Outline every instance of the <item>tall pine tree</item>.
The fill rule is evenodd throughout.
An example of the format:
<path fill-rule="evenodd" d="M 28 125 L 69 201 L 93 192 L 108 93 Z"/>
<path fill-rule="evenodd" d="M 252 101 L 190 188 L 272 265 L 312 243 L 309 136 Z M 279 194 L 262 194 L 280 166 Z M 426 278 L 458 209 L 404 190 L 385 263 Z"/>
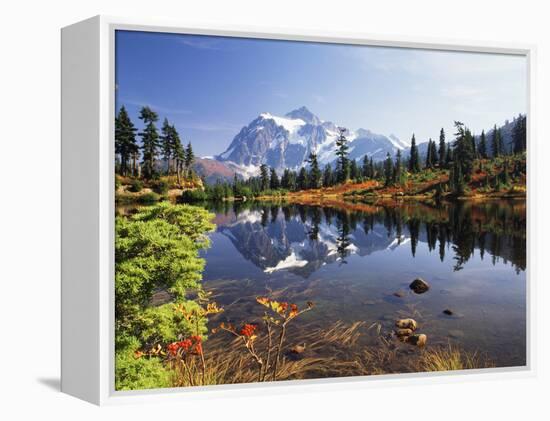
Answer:
<path fill-rule="evenodd" d="M 527 138 L 526 134 L 527 130 L 526 123 L 527 125 L 526 116 L 520 114 L 515 123 L 512 134 L 512 148 L 513 152 L 517 154 L 525 151 L 526 149 Z"/>
<path fill-rule="evenodd" d="M 439 156 L 439 166 L 441 167 L 445 167 L 446 163 L 446 152 L 447 147 L 445 139 L 445 133 L 443 128 L 442 127 L 440 131 L 439 144 L 439 148 L 438 152 Z"/>
<path fill-rule="evenodd" d="M 313 151 L 309 156 L 307 161 L 306 161 L 309 165 L 309 183 L 308 181 L 309 188 L 315 189 L 320 187 L 322 175 L 319 166 L 317 156 Z"/>
<path fill-rule="evenodd" d="M 483 159 L 487 159 L 488 155 L 487 153 L 487 149 L 486 136 L 484 130 L 483 130 L 480 137 L 478 150 L 479 154 L 479 156 Z"/>
<path fill-rule="evenodd" d="M 384 175 L 385 185 L 388 186 L 392 184 L 394 179 L 393 164 L 392 159 L 389 153 L 388 152 L 385 160 L 384 163 Z"/>
<path fill-rule="evenodd" d="M 186 174 L 188 178 L 191 178 L 193 174 L 193 166 L 195 158 L 194 152 L 193 151 L 191 142 L 188 142 L 187 146 L 185 150 L 184 163 Z"/>
<path fill-rule="evenodd" d="M 492 133 L 491 143 L 492 155 L 495 158 L 500 156 L 501 154 L 500 146 L 501 146 L 500 136 L 500 132 L 497 128 L 496 124 L 495 123 Z"/>
<path fill-rule="evenodd" d="M 155 123 L 158 119 L 158 115 L 150 107 L 146 106 L 141 109 L 139 118 L 142 120 L 145 126 L 142 132 L 139 133 L 142 141 L 142 157 L 143 175 L 145 179 L 151 179 L 155 172 L 155 161 L 158 155 L 159 141 L 159 135 Z"/>
<path fill-rule="evenodd" d="M 275 169 L 276 168 L 271 168 L 270 173 L 270 189 L 275 190 L 279 189 L 280 185 L 280 183 L 279 178 Z"/>
<path fill-rule="evenodd" d="M 136 132 L 137 130 L 131 120 L 124 106 L 122 106 L 115 120 L 115 153 L 119 155 L 121 162 L 120 171 L 122 175 L 128 175 L 130 168 L 130 160 L 135 158 L 139 150 L 136 140 Z"/>
<path fill-rule="evenodd" d="M 347 129 L 342 127 L 338 127 L 338 132 L 339 134 L 336 140 L 336 155 L 338 158 L 337 167 L 338 177 L 338 181 L 344 183 L 349 179 L 350 173 L 350 169 L 348 157 L 348 149 L 349 151 L 348 141 L 345 135 Z"/>
<path fill-rule="evenodd" d="M 415 136 L 414 134 L 412 135 L 410 151 L 409 166 L 409 172 L 414 173 L 418 173 L 420 170 L 420 166 L 418 149 L 416 143 Z"/>
<path fill-rule="evenodd" d="M 270 185 L 270 179 L 268 167 L 266 164 L 261 164 L 260 169 L 260 187 L 262 191 L 268 190 Z"/>

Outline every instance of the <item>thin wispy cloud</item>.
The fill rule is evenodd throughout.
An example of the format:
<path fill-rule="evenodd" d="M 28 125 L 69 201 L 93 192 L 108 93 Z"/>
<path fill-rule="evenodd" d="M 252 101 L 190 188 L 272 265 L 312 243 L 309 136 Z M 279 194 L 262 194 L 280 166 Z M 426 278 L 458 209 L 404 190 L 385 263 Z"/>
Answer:
<path fill-rule="evenodd" d="M 322 95 L 314 94 L 312 97 L 315 102 L 319 104 L 323 104 L 326 103 L 326 98 Z"/>
<path fill-rule="evenodd" d="M 215 38 L 199 37 L 184 37 L 186 38 L 177 39 L 179 43 L 196 49 L 205 50 L 220 50 L 219 40 L 218 42 Z"/>
<path fill-rule="evenodd" d="M 285 92 L 275 91 L 274 93 L 273 91 L 273 96 L 277 98 L 285 99 L 289 98 L 289 95 Z"/>
<path fill-rule="evenodd" d="M 441 88 L 441 94 L 446 97 L 453 98 L 479 98 L 484 96 L 485 92 L 481 89 L 463 85 L 456 85 L 454 86 L 449 86 Z"/>

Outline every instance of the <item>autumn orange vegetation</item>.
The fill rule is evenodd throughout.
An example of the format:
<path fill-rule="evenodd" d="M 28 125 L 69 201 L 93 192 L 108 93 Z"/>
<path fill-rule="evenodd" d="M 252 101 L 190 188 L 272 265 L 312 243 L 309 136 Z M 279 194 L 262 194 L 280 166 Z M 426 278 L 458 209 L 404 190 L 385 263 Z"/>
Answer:
<path fill-rule="evenodd" d="M 313 302 L 308 302 L 305 308 L 300 310 L 296 304 L 276 301 L 266 297 L 258 297 L 256 301 L 271 311 L 265 311 L 262 320 L 266 330 L 267 342 L 262 351 L 258 350 L 256 343 L 259 332 L 259 326 L 255 324 L 246 323 L 240 330 L 231 324 L 221 323 L 219 329 L 230 333 L 241 340 L 247 352 L 257 365 L 258 369 L 258 381 L 262 382 L 269 379 L 273 380 L 277 380 L 278 368 L 280 361 L 281 353 L 283 349 L 287 325 L 297 317 L 313 308 Z M 273 336 L 278 329 L 278 339 L 276 344 L 273 344 Z M 274 357 L 272 361 L 272 354 Z"/>

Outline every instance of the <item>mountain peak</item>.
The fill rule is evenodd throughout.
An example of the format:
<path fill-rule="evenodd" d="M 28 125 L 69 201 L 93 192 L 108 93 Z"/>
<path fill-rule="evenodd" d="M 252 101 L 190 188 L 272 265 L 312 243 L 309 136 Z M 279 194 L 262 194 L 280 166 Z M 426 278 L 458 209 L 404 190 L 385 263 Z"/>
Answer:
<path fill-rule="evenodd" d="M 305 122 L 309 124 L 316 125 L 320 125 L 322 121 L 305 106 L 299 108 L 291 111 L 286 114 L 285 117 L 295 119 L 301 119 Z"/>

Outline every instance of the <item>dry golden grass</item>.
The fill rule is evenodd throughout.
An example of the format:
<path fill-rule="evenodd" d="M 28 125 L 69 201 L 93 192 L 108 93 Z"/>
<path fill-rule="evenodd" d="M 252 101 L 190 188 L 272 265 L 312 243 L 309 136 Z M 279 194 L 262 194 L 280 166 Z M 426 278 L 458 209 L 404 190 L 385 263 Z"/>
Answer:
<path fill-rule="evenodd" d="M 446 348 L 433 349 L 423 352 L 418 363 L 418 367 L 419 371 L 446 371 L 488 368 L 495 367 L 491 361 L 475 352 L 473 353 L 467 352 L 449 344 Z"/>
<path fill-rule="evenodd" d="M 301 336 L 299 344 L 307 346 L 302 356 L 293 356 L 289 349 L 298 344 L 290 342 L 285 348 L 277 374 L 277 381 L 299 379 L 374 375 L 384 374 L 460 370 L 486 368 L 494 367 L 493 363 L 479 354 L 467 352 L 456 346 L 449 346 L 418 350 L 409 347 L 411 352 L 403 353 L 403 349 L 384 338 L 378 331 L 380 346 L 360 347 L 357 343 L 363 331 L 370 330 L 373 326 L 367 327 L 364 322 L 358 322 L 348 325 L 342 322 L 337 322 L 328 329 L 304 329 L 307 333 Z M 213 335 L 205 347 L 206 368 L 204 385 L 223 384 L 258 382 L 258 366 L 243 350 L 241 341 L 237 337 L 227 345 L 227 336 Z M 202 384 L 201 370 L 197 361 L 189 365 L 189 371 L 174 370 L 173 386 L 186 386 Z M 265 338 L 259 338 L 256 344 L 257 350 L 265 350 L 266 344 Z M 192 383 L 188 380 L 191 372 Z"/>
<path fill-rule="evenodd" d="M 328 329 L 313 329 L 301 337 L 300 343 L 307 345 L 304 355 L 293 358 L 290 349 L 297 344 L 289 343 L 285 348 L 277 373 L 277 380 L 284 380 L 325 377 L 344 375 L 352 375 L 355 366 L 354 362 L 344 360 L 345 353 L 355 344 L 360 335 L 359 329 L 363 326 L 365 322 L 358 322 L 348 325 L 338 322 Z M 227 344 L 227 336 L 217 334 L 208 340 L 205 351 L 206 368 L 204 385 L 219 384 L 248 383 L 258 381 L 258 365 L 243 351 L 242 342 L 238 337 Z M 201 384 L 201 371 L 197 360 L 188 365 L 189 371 L 174 367 L 173 386 L 187 386 Z M 257 340 L 255 347 L 259 350 L 266 350 L 266 338 L 262 337 Z M 327 357 L 316 356 L 322 348 L 327 349 L 332 348 L 331 356 Z"/>

